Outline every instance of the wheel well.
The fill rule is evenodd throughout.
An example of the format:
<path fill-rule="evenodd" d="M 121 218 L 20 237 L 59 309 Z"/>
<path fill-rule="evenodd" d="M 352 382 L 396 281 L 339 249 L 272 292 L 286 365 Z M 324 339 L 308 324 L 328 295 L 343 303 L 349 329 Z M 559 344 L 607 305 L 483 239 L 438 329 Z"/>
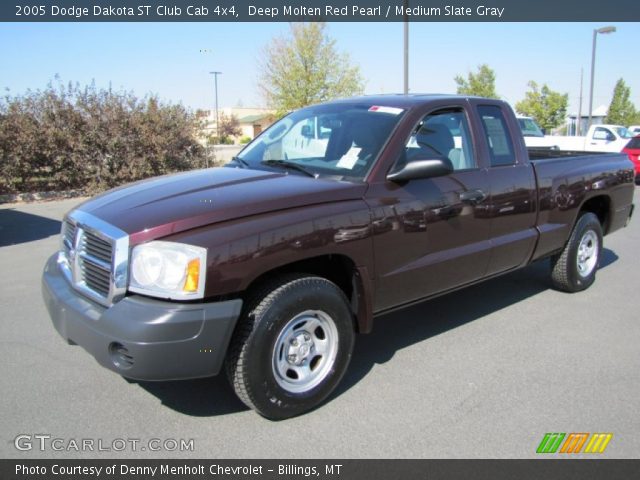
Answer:
<path fill-rule="evenodd" d="M 610 211 L 610 198 L 604 195 L 600 195 L 592 198 L 585 202 L 581 207 L 580 214 L 587 212 L 594 213 L 598 218 L 602 227 L 603 234 L 607 234 Z"/>
<path fill-rule="evenodd" d="M 299 273 L 312 275 L 324 278 L 336 284 L 345 294 L 351 305 L 356 321 L 357 332 L 369 331 L 367 324 L 368 319 L 363 317 L 361 309 L 364 293 L 357 267 L 353 261 L 347 256 L 330 254 L 306 259 L 281 266 L 264 273 L 251 282 L 246 291 L 256 288 L 268 279 L 278 275 L 293 273 Z"/>

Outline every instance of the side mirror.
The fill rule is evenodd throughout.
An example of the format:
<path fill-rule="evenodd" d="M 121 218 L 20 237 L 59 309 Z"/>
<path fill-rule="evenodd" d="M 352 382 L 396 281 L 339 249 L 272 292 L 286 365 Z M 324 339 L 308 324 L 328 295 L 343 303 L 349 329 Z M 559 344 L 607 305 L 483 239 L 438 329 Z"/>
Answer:
<path fill-rule="evenodd" d="M 307 125 L 303 125 L 301 129 L 301 135 L 306 138 L 312 138 L 313 136 L 312 129 L 311 131 L 311 126 Z"/>
<path fill-rule="evenodd" d="M 612 133 L 608 132 L 606 138 L 607 141 L 611 142 L 616 140 L 616 138 Z"/>
<path fill-rule="evenodd" d="M 453 173 L 453 166 L 450 160 L 444 157 L 439 157 L 435 158 L 415 159 L 410 161 L 399 170 L 391 173 L 387 175 L 387 180 L 394 182 L 405 182 L 411 180 L 435 177 L 447 175 Z"/>
<path fill-rule="evenodd" d="M 547 134 L 546 129 L 547 128 L 542 128 L 540 129 L 543 134 L 544 135 L 546 135 Z"/>

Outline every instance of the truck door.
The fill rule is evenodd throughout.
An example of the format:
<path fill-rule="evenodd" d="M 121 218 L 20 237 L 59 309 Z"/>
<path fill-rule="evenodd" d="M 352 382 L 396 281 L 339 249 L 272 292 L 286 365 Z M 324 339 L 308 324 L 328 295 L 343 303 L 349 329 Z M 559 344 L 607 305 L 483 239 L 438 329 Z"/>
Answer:
<path fill-rule="evenodd" d="M 515 132 L 506 121 L 508 117 L 499 105 L 478 105 L 477 109 L 481 124 L 486 152 L 489 161 L 488 178 L 490 186 L 490 197 L 480 214 L 490 220 L 490 229 L 491 255 L 487 275 L 491 275 L 517 267 L 526 262 L 530 258 L 537 236 L 535 227 L 536 217 L 536 185 L 533 169 L 528 160 L 528 156 L 522 147 L 514 142 L 510 131 Z"/>
<path fill-rule="evenodd" d="M 615 141 L 617 139 L 616 135 L 607 128 L 603 127 L 595 127 L 592 133 L 592 137 L 589 141 L 591 146 L 604 146 L 610 143 Z"/>
<path fill-rule="evenodd" d="M 414 128 L 394 168 L 415 158 L 444 157 L 453 164 L 454 173 L 446 176 L 413 180 L 403 183 L 386 182 L 372 185 L 366 196 L 372 212 L 376 269 L 378 279 L 375 310 L 381 310 L 416 300 L 477 280 L 485 274 L 489 258 L 489 219 L 479 215 L 487 200 L 489 187 L 486 170 L 479 167 L 465 107 L 441 108 L 425 115 Z"/>

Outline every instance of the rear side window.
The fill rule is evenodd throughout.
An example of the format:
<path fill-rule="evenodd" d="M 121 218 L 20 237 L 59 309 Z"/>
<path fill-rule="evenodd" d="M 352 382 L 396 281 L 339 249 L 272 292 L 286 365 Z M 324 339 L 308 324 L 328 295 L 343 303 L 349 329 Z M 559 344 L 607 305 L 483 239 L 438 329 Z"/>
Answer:
<path fill-rule="evenodd" d="M 631 139 L 628 143 L 625 148 L 630 149 L 640 149 L 640 135 Z"/>
<path fill-rule="evenodd" d="M 507 125 L 501 109 L 495 106 L 479 106 L 478 111 L 482 121 L 484 131 L 489 148 L 491 166 L 496 166 L 511 165 L 515 163 L 515 159 L 513 143 L 508 131 Z"/>

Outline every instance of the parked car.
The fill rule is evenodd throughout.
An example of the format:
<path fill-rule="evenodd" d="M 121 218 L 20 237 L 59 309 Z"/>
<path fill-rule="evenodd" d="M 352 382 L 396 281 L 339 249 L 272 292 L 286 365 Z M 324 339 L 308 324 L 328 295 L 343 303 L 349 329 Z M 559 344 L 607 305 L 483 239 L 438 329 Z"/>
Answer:
<path fill-rule="evenodd" d="M 633 125 L 628 127 L 628 130 L 631 135 L 639 135 L 640 133 L 640 125 Z"/>
<path fill-rule="evenodd" d="M 340 382 L 351 360 L 356 334 L 370 333 L 376 316 L 518 269 L 541 259 L 550 258 L 552 284 L 561 291 L 578 292 L 594 284 L 603 246 L 603 237 L 625 227 L 633 213 L 634 167 L 622 153 L 582 153 L 527 149 L 513 110 L 504 101 L 474 97 L 435 95 L 390 95 L 353 98 L 309 107 L 291 113 L 268 128 L 225 167 L 165 176 L 114 189 L 87 201 L 70 211 L 62 222 L 61 249 L 47 261 L 42 278 L 43 297 L 55 328 L 70 345 L 80 345 L 105 367 L 125 377 L 142 380 L 165 380 L 212 376 L 224 370 L 240 400 L 267 418 L 281 419 L 305 413 L 325 400 Z M 294 152 L 313 137 L 315 156 Z"/>
<path fill-rule="evenodd" d="M 630 140 L 623 150 L 623 152 L 627 154 L 629 158 L 633 163 L 635 167 L 635 178 L 636 184 L 640 184 L 640 135 L 637 135 Z"/>

